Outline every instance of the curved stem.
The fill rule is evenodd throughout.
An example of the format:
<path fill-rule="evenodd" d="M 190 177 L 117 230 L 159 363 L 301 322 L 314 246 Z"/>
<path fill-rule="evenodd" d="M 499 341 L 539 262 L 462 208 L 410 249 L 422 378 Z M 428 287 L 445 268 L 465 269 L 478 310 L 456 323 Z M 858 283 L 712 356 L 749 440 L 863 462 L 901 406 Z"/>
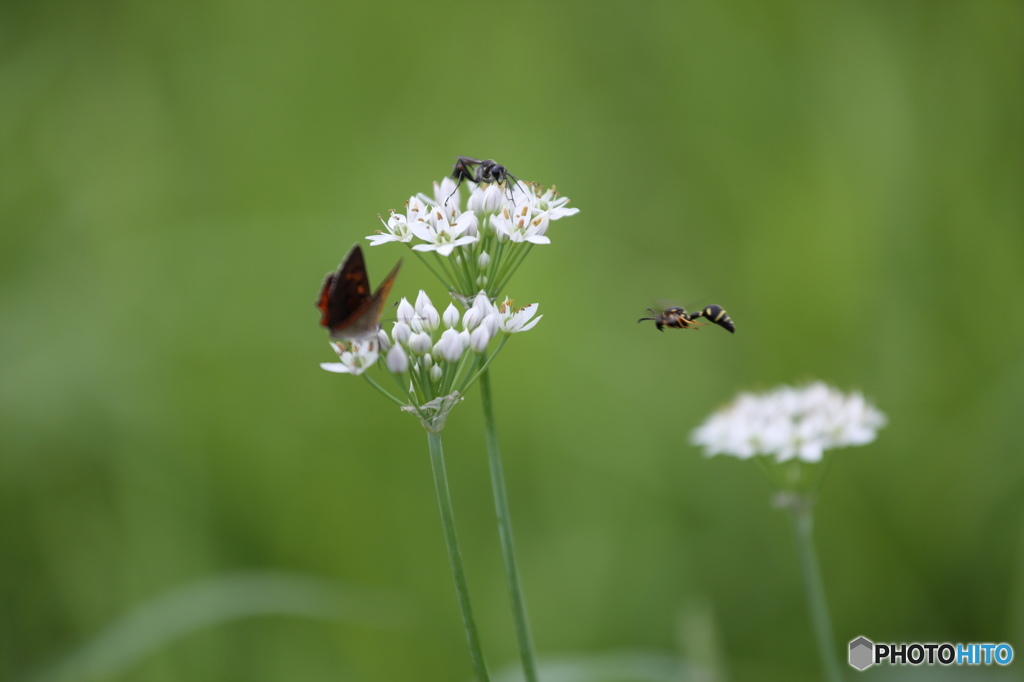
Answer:
<path fill-rule="evenodd" d="M 439 433 L 428 431 L 428 440 L 431 462 L 444 533 L 457 594 L 473 664 L 478 682 L 490 682 L 471 605 L 467 581 L 456 531 L 452 502 L 449 491 L 444 461 L 441 437 Z"/>
<path fill-rule="evenodd" d="M 519 649 L 526 682 L 538 682 L 536 661 L 516 559 L 501 457 L 497 437 L 489 372 L 485 368 L 480 375 L 480 384 L 493 492 L 510 599 Z"/>
<path fill-rule="evenodd" d="M 825 672 L 825 679 L 829 682 L 841 682 L 842 678 L 840 666 L 835 654 L 833 633 L 827 606 L 825 592 L 813 542 L 813 503 L 810 499 L 802 498 L 789 506 L 793 522 L 799 559 L 803 575 L 819 652 Z"/>

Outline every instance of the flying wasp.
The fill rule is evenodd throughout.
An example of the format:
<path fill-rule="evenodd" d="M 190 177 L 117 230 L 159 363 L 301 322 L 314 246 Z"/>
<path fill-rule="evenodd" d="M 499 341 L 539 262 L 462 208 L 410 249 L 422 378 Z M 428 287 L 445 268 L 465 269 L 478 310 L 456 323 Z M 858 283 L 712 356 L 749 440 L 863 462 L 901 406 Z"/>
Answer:
<path fill-rule="evenodd" d="M 504 183 L 510 178 L 519 184 L 520 180 L 509 172 L 504 166 L 491 159 L 481 160 L 463 156 L 458 156 L 451 175 L 457 182 L 455 190 L 449 195 L 448 200 L 457 192 L 463 180 L 469 180 L 479 184 Z"/>
<path fill-rule="evenodd" d="M 712 304 L 703 309 L 692 313 L 687 312 L 684 307 L 670 307 L 660 312 L 650 308 L 647 309 L 653 313 L 654 317 L 639 318 L 638 323 L 647 320 L 653 320 L 657 329 L 662 332 L 665 327 L 684 329 L 695 329 L 705 325 L 695 321 L 703 316 L 731 333 L 735 333 L 735 325 L 724 309 L 720 305 Z"/>

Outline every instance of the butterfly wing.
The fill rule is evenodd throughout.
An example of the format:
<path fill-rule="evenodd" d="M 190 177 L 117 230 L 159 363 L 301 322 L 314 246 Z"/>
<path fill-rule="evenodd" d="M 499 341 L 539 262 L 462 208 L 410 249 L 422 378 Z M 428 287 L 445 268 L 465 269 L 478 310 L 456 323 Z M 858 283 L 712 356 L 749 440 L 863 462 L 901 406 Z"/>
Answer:
<path fill-rule="evenodd" d="M 377 332 L 379 318 L 385 301 L 402 261 L 400 261 L 372 296 L 364 259 L 360 246 L 356 244 L 351 249 L 336 271 L 327 275 L 321 290 L 317 305 L 321 312 L 320 324 L 329 330 L 331 338 L 336 340 L 361 339 L 373 336 Z"/>

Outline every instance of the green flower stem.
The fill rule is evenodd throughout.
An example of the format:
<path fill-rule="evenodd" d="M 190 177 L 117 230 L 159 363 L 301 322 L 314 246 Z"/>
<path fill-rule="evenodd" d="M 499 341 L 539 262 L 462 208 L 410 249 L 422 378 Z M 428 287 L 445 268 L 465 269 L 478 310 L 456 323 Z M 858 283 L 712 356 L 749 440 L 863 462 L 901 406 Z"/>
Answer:
<path fill-rule="evenodd" d="M 508 263 L 496 276 L 496 280 L 494 284 L 494 291 L 498 292 L 503 291 L 505 287 L 515 272 L 528 256 L 534 245 L 529 242 L 525 242 L 523 248 L 516 249 L 517 253 L 514 253 Z"/>
<path fill-rule="evenodd" d="M 456 532 L 453 508 L 448 486 L 440 433 L 428 431 L 428 442 L 435 485 L 450 562 L 472 660 L 478 682 L 489 682 L 489 678 L 471 604 L 467 582 L 459 544 Z"/>
<path fill-rule="evenodd" d="M 842 678 L 841 668 L 835 654 L 833 634 L 822 580 L 813 543 L 813 502 L 807 498 L 800 498 L 788 506 L 793 521 L 798 553 L 810 607 L 816 639 L 825 672 L 825 679 L 829 682 L 841 682 Z"/>
<path fill-rule="evenodd" d="M 493 492 L 510 599 L 518 644 L 526 682 L 537 682 L 538 678 L 536 661 L 516 559 L 501 457 L 497 437 L 489 372 L 486 368 L 480 375 L 480 384 Z"/>
<path fill-rule="evenodd" d="M 381 393 L 386 397 L 400 406 L 407 404 L 396 397 L 381 386 L 368 375 L 364 373 L 363 376 L 369 384 Z"/>
<path fill-rule="evenodd" d="M 450 290 L 454 287 L 450 283 L 454 279 L 441 274 L 429 261 L 422 252 L 413 250 L 412 253 L 417 256 L 420 261 L 425 265 L 444 286 Z M 435 260 L 437 260 L 436 253 L 435 254 Z"/>

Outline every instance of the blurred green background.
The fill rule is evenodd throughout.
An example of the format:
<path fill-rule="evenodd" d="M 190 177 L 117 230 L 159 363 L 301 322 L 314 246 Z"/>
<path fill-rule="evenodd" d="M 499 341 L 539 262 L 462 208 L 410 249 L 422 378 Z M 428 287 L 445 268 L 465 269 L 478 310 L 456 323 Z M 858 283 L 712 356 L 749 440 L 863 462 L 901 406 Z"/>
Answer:
<path fill-rule="evenodd" d="M 553 225 L 551 246 L 536 248 L 509 288 L 517 302 L 540 301 L 543 323 L 508 346 L 493 368 L 500 433 L 526 596 L 541 658 L 644 652 L 710 665 L 721 680 L 815 680 L 821 677 L 790 530 L 752 463 L 706 458 L 687 442 L 690 430 L 738 391 L 815 378 L 864 391 L 891 419 L 876 444 L 837 453 L 821 494 L 816 535 L 840 655 L 850 639 L 1022 644 L 1024 629 L 1024 317 L 1024 5 L 1014 2 L 295 3 L 201 2 L 13 2 L 0 4 L 0 670 L 3 679 L 126 680 L 468 680 L 471 672 L 448 567 L 422 427 L 357 380 L 319 370 L 332 355 L 312 304 L 322 276 L 388 212 L 448 173 L 456 154 L 498 159 L 523 179 L 556 185 L 582 213 Z M 450 418 L 445 443 L 458 523 L 487 654 L 494 670 L 517 661 L 489 487 L 478 396 L 474 390 Z M 658 333 L 634 320 L 660 300 L 726 306 L 739 332 Z M 123 666 L 65 662 L 117 623 L 156 644 Z M 121 620 L 157 603 L 198 624 L 161 643 L 171 619 L 158 609 L 156 633 Z M 445 295 L 423 266 L 408 258 L 394 293 Z M 367 250 L 374 282 L 405 250 L 395 245 Z M 236 593 L 237 618 L 218 620 L 218 598 Z M 279 577 L 280 606 L 258 604 Z"/>

